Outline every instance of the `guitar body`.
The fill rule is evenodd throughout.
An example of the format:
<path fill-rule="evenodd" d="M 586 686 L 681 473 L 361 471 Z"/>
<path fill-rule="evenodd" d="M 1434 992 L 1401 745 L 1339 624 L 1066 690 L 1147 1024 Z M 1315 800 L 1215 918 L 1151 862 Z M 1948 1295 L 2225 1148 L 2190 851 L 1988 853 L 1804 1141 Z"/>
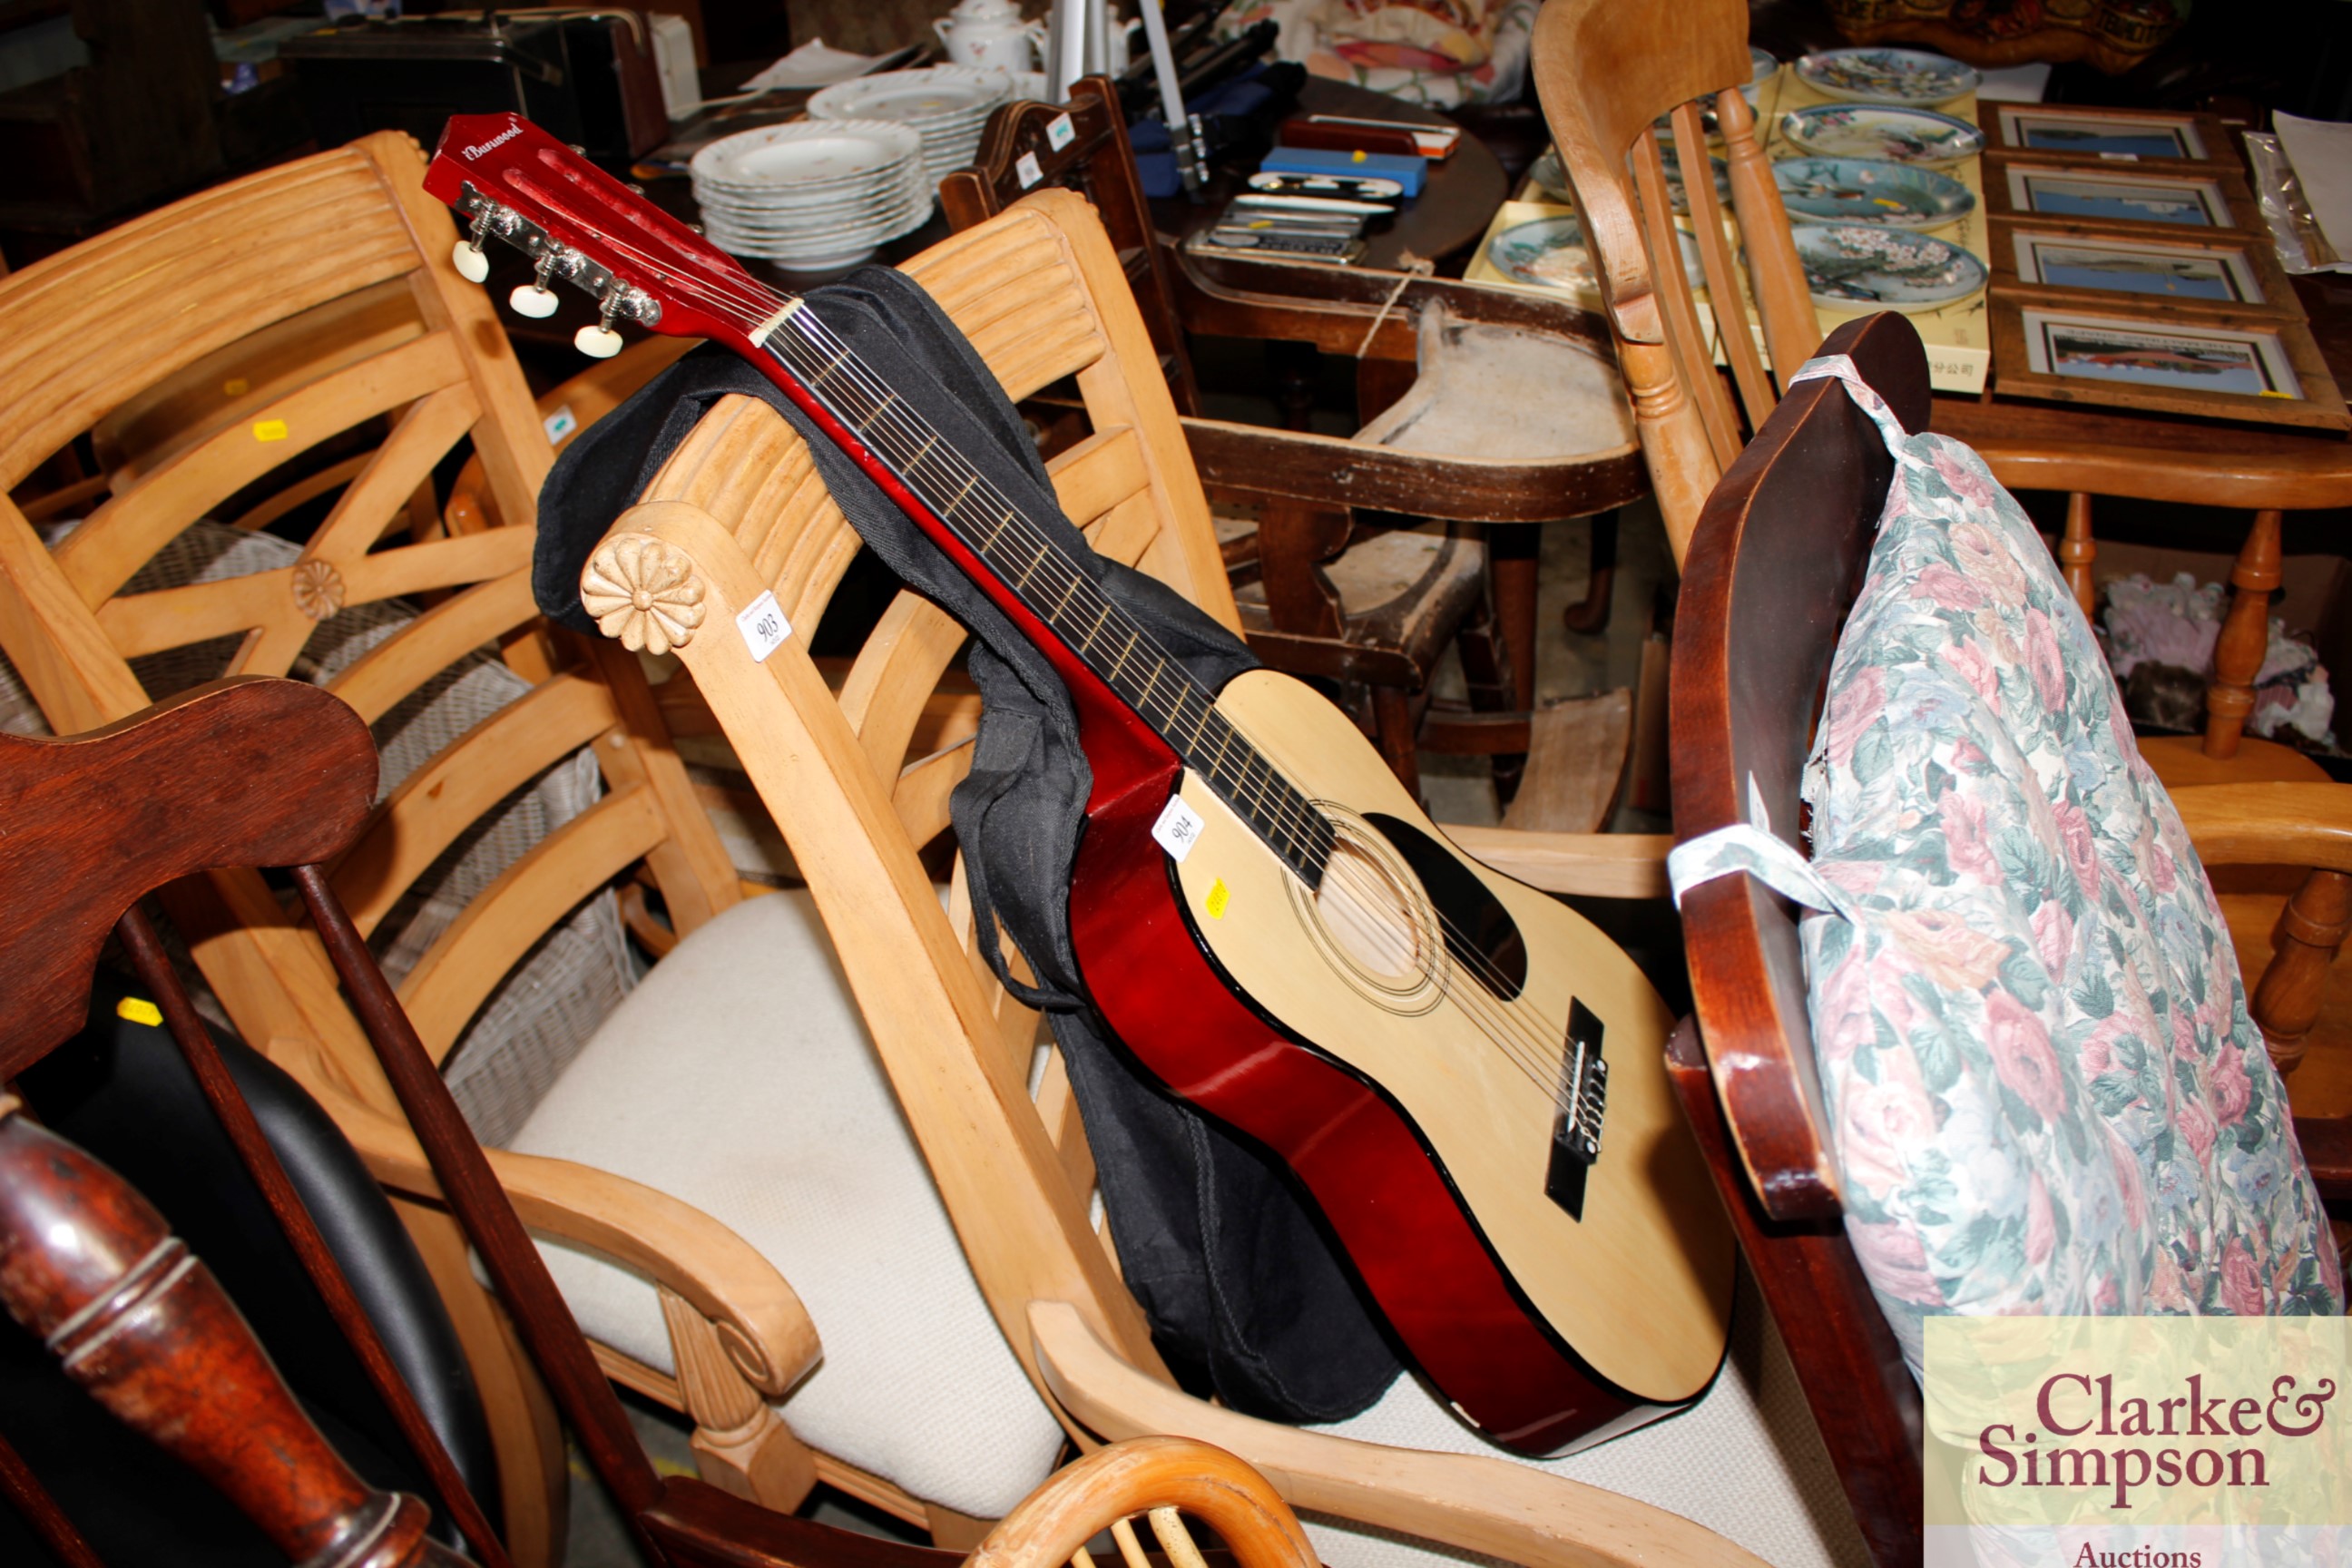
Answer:
<path fill-rule="evenodd" d="M 1069 899 L 1075 944 L 1090 994 L 1113 1032 L 1169 1088 L 1269 1148 L 1301 1179 L 1410 1355 L 1465 1418 L 1516 1451 L 1540 1456 L 1615 1434 L 1699 1396 L 1716 1373 L 1727 1342 L 1735 1247 L 1706 1170 L 1666 1084 L 1664 1005 L 1620 949 L 1556 900 L 1475 864 L 1446 843 L 1345 715 L 1299 682 L 1255 670 L 1209 694 L 812 312 L 761 286 L 723 253 L 516 115 L 453 119 L 425 184 L 473 224 L 457 262 L 482 276 L 481 240 L 496 236 L 600 299 L 603 316 L 726 342 L 755 365 L 940 546 L 1054 667 L 1073 697 L 1095 783 Z M 1154 832 L 1174 796 L 1190 811 L 1178 858 Z"/>
<path fill-rule="evenodd" d="M 1601 1023 L 1611 1072 L 1603 1149 L 1587 1173 L 1580 1218 L 1547 1196 L 1565 1035 L 1538 1058 L 1494 1039 L 1495 1008 L 1465 1006 L 1451 991 L 1383 972 L 1381 944 L 1354 944 L 1323 910 L 1339 889 L 1309 894 L 1197 774 L 1181 773 L 1181 794 L 1206 824 L 1180 864 L 1150 835 L 1180 773 L 1171 762 L 1114 772 L 1133 746 L 1088 744 L 1097 776 L 1070 900 L 1073 932 L 1090 993 L 1119 1039 L 1173 1091 L 1268 1146 L 1307 1187 L 1387 1319 L 1417 1363 L 1475 1423 L 1512 1449 L 1540 1456 L 1616 1434 L 1698 1396 L 1713 1378 L 1727 1342 L 1735 1247 L 1706 1172 L 1671 1095 L 1663 1063 L 1671 1016 L 1631 960 L 1578 914 L 1454 851 L 1345 715 L 1304 684 L 1267 670 L 1240 676 L 1219 695 L 1218 709 L 1335 821 L 1369 823 L 1367 861 L 1390 872 L 1370 887 L 1402 889 L 1406 924 L 1424 883 L 1388 836 L 1406 828 L 1454 869 L 1434 876 L 1459 926 L 1484 895 L 1505 910 L 1526 945 L 1524 1010 L 1564 1022 L 1578 1003 Z M 1087 730 L 1120 730 L 1117 712 L 1102 712 Z"/>

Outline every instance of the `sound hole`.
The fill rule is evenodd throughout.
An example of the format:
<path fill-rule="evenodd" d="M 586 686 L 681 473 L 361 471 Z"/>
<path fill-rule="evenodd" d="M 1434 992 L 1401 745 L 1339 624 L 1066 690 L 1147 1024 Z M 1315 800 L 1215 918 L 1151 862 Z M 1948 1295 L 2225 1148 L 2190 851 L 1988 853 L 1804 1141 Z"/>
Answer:
<path fill-rule="evenodd" d="M 1310 892 L 1301 880 L 1284 879 L 1297 912 L 1322 957 L 1358 992 L 1391 1014 L 1415 1016 L 1437 1005 L 1444 994 L 1446 965 L 1435 910 L 1423 895 L 1410 867 L 1382 837 L 1360 817 L 1329 803 L 1318 803 L 1335 829 L 1335 844 L 1318 885 Z"/>
<path fill-rule="evenodd" d="M 1443 921 L 1444 940 L 1455 961 L 1499 999 L 1512 1001 L 1523 991 L 1528 973 L 1528 955 L 1523 937 L 1507 909 L 1453 850 L 1403 820 L 1380 814 L 1368 814 L 1365 819 L 1383 835 L 1409 867 Z"/>
<path fill-rule="evenodd" d="M 1316 897 L 1317 908 L 1331 942 L 1359 975 L 1383 990 L 1416 989 L 1427 970 L 1429 954 L 1424 948 L 1417 900 L 1403 888 L 1391 867 L 1366 851 L 1366 847 L 1343 836 L 1338 842 Z"/>

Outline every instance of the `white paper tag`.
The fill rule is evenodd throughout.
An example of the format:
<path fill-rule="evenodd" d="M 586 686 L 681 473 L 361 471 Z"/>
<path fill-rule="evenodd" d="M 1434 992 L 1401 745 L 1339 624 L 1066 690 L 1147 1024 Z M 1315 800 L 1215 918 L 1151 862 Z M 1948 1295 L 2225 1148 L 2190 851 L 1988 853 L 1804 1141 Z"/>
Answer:
<path fill-rule="evenodd" d="M 762 663 L 790 636 L 790 625 L 772 592 L 762 592 L 761 595 L 736 616 L 736 623 L 756 664 Z"/>
<path fill-rule="evenodd" d="M 1075 130 L 1071 117 L 1065 113 L 1056 116 L 1046 124 L 1046 135 L 1050 147 L 1057 152 L 1068 146 L 1075 138 Z"/>
<path fill-rule="evenodd" d="M 1021 187 L 1025 190 L 1040 183 L 1043 178 L 1042 166 L 1034 153 L 1024 153 L 1016 162 L 1016 173 Z"/>
<path fill-rule="evenodd" d="M 1179 796 L 1172 796 L 1154 824 L 1151 836 L 1175 861 L 1181 863 L 1197 842 L 1205 824 L 1203 818 Z"/>
<path fill-rule="evenodd" d="M 560 443 L 578 427 L 578 421 L 570 405 L 564 405 L 544 417 L 543 424 L 546 435 L 551 446 Z"/>

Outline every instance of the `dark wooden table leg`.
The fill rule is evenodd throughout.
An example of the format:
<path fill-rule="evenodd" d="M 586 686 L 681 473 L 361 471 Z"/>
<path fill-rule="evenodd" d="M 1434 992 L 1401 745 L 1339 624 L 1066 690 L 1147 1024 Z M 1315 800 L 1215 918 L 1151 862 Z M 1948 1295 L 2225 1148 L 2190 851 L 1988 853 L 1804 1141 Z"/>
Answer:
<path fill-rule="evenodd" d="M 1619 541 L 1619 513 L 1613 510 L 1593 515 L 1591 519 L 1588 589 L 1582 602 L 1567 606 L 1562 616 L 1566 629 L 1572 634 L 1587 636 L 1601 634 L 1609 624 Z"/>

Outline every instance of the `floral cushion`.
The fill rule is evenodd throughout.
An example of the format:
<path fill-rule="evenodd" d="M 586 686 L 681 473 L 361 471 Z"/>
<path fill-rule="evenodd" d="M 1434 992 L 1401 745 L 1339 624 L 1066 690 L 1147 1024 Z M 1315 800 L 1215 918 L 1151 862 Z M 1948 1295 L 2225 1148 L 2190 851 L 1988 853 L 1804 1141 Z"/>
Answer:
<path fill-rule="evenodd" d="M 2293 1130 L 2283 1089 L 2252 1020 L 2228 933 L 2174 806 L 2137 751 L 2112 675 L 2045 545 L 2018 506 L 1966 446 L 1922 434 L 1888 441 L 1900 459 L 1864 584 L 1838 648 L 1806 790 L 1815 868 L 1846 910 L 1803 922 L 1813 1031 L 1853 1243 L 1916 1373 L 1927 1313 L 2341 1313 L 2342 1273 Z"/>

